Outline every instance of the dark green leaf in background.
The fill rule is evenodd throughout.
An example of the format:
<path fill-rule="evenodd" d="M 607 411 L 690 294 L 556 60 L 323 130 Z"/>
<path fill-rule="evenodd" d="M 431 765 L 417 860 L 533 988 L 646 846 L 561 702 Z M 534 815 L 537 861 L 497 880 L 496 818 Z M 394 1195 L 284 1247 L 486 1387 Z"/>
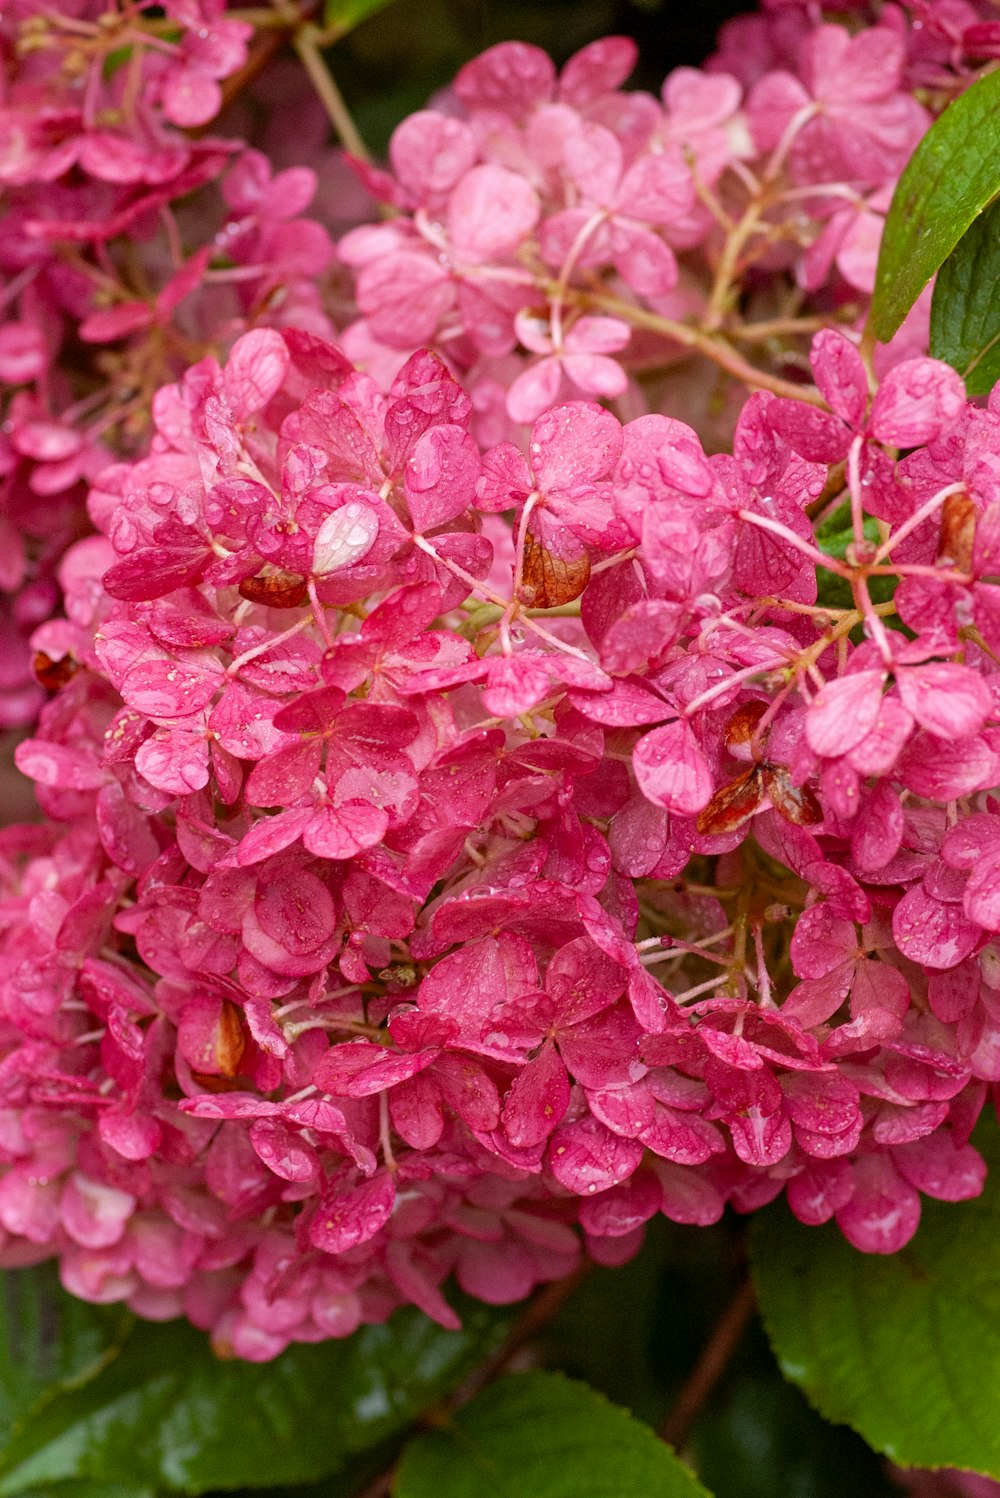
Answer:
<path fill-rule="evenodd" d="M 707 1498 L 706 1490 L 650 1429 L 585 1385 L 552 1373 L 512 1374 L 486 1389 L 454 1417 L 447 1427 L 416 1438 L 405 1450 L 393 1488 L 394 1498 L 549 1498 Z"/>
<path fill-rule="evenodd" d="M 995 202 L 977 217 L 939 271 L 932 301 L 930 340 L 932 355 L 947 362 L 963 376 L 970 396 L 987 394 L 1000 377 L 1000 202 Z"/>
<path fill-rule="evenodd" d="M 921 140 L 899 181 L 885 222 L 868 325 L 883 343 L 891 338 L 920 293 L 980 213 L 1000 192 L 1000 71 L 985 76 L 948 106 Z"/>
<path fill-rule="evenodd" d="M 204 1335 L 185 1323 L 147 1324 L 75 1301 L 58 1289 L 49 1270 L 16 1271 L 3 1277 L 7 1296 L 0 1342 L 0 1495 L 26 1494 L 38 1488 L 61 1498 L 60 1483 L 75 1481 L 192 1492 L 308 1482 L 336 1471 L 352 1458 L 385 1441 L 441 1397 L 494 1348 L 506 1322 L 486 1307 L 468 1307 L 464 1331 L 445 1332 L 416 1310 L 402 1310 L 383 1325 L 366 1327 L 342 1342 L 294 1346 L 273 1362 L 258 1365 L 215 1358 Z M 106 1498 L 96 1490 L 78 1498 Z"/>
<path fill-rule="evenodd" d="M 833 1224 L 820 1228 L 801 1226 L 783 1204 L 759 1213 L 752 1235 L 754 1272 L 764 1322 L 786 1377 L 800 1385 L 825 1418 L 853 1425 L 872 1446 L 902 1465 L 965 1467 L 1000 1478 L 1000 1184 L 997 1130 L 993 1127 L 978 1144 L 994 1167 L 981 1198 L 964 1203 L 924 1202 L 921 1228 L 908 1246 L 890 1257 L 861 1254 L 849 1245 Z"/>
<path fill-rule="evenodd" d="M 690 1456 L 700 1476 L 718 1498 L 901 1498 L 900 1490 L 888 1477 L 885 1463 L 850 1428 L 828 1424 L 812 1409 L 797 1388 L 785 1382 L 771 1358 L 768 1366 L 762 1362 L 741 1369 L 696 1423 Z"/>

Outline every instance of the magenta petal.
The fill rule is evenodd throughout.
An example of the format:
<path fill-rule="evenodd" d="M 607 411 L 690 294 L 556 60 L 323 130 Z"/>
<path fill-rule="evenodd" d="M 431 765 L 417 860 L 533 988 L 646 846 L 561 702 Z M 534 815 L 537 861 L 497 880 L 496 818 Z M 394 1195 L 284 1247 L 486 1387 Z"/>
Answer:
<path fill-rule="evenodd" d="M 917 357 L 898 364 L 887 374 L 874 400 L 869 424 L 872 435 L 879 441 L 898 447 L 907 448 L 933 442 L 953 426 L 965 408 L 966 394 L 961 377 L 941 361 Z"/>
<path fill-rule="evenodd" d="M 611 413 L 590 402 L 575 401 L 562 404 L 540 418 L 532 427 L 530 451 L 532 464 L 539 486 L 547 490 L 563 490 L 573 485 L 599 481 L 608 475 L 617 461 L 622 447 L 622 430 L 619 422 Z"/>
<path fill-rule="evenodd" d="M 363 1040 L 342 1043 L 328 1050 L 314 1072 L 314 1083 L 324 1091 L 337 1096 L 363 1097 L 381 1092 L 415 1075 L 431 1064 L 439 1054 L 436 1048 L 409 1053 L 399 1053 Z"/>
<path fill-rule="evenodd" d="M 326 805 L 318 808 L 311 815 L 302 834 L 305 847 L 318 856 L 338 861 L 350 858 L 359 852 L 382 841 L 388 826 L 388 818 L 383 808 L 363 802 L 351 800 L 337 806 Z"/>
<path fill-rule="evenodd" d="M 287 1181 L 302 1182 L 314 1180 L 320 1175 L 320 1164 L 318 1155 L 297 1132 L 279 1119 L 263 1118 L 255 1121 L 250 1127 L 249 1138 L 257 1155 L 274 1174 Z"/>
<path fill-rule="evenodd" d="M 926 665 L 901 669 L 897 674 L 898 689 L 903 702 L 919 724 L 930 732 L 949 741 L 977 734 L 991 714 L 992 696 L 984 679 L 970 668 L 954 663 L 934 663 Z"/>
<path fill-rule="evenodd" d="M 527 1064 L 516 1077 L 504 1103 L 502 1116 L 504 1128 L 511 1143 L 521 1147 L 529 1147 L 539 1144 L 552 1133 L 561 1121 L 569 1104 L 570 1086 L 568 1075 L 553 1043 L 548 1041 L 536 1058 Z"/>
<path fill-rule="evenodd" d="M 347 1187 L 340 1181 L 324 1196 L 310 1225 L 309 1238 L 315 1247 L 329 1254 L 344 1253 L 370 1240 L 384 1227 L 390 1216 L 395 1198 L 395 1189 L 391 1174 L 384 1169 L 359 1185 Z"/>
<path fill-rule="evenodd" d="M 854 1181 L 851 1167 L 845 1159 L 835 1159 L 827 1161 L 813 1161 L 790 1181 L 786 1189 L 787 1200 L 794 1215 L 802 1222 L 812 1227 L 826 1222 L 849 1201 L 854 1189 Z"/>
<path fill-rule="evenodd" d="M 550 1168 L 557 1181 L 568 1190 L 579 1195 L 591 1195 L 619 1184 L 634 1172 L 642 1159 L 643 1147 L 637 1140 L 626 1139 L 614 1134 L 591 1116 L 556 1131 L 553 1136 L 548 1151 Z"/>
<path fill-rule="evenodd" d="M 893 934 L 900 951 L 912 961 L 933 969 L 946 969 L 954 967 L 974 951 L 982 939 L 983 932 L 967 918 L 959 905 L 942 903 L 931 896 L 918 884 L 910 889 L 899 902 L 893 914 Z"/>
<path fill-rule="evenodd" d="M 810 357 L 817 385 L 833 411 L 855 430 L 861 425 L 868 397 L 868 385 L 865 367 L 855 345 L 840 332 L 832 328 L 819 331 L 813 340 Z"/>
<path fill-rule="evenodd" d="M 662 1194 L 662 1213 L 671 1220 L 680 1223 L 708 1226 L 720 1220 L 725 1206 L 725 1198 L 713 1183 L 695 1170 L 658 1160 L 653 1162 L 652 1168 L 660 1182 Z"/>
<path fill-rule="evenodd" d="M 650 1170 L 642 1170 L 633 1175 L 627 1182 L 585 1200 L 580 1206 L 579 1221 L 585 1232 L 596 1237 L 622 1237 L 632 1232 L 656 1214 L 661 1208 L 663 1196 L 659 1182 Z"/>

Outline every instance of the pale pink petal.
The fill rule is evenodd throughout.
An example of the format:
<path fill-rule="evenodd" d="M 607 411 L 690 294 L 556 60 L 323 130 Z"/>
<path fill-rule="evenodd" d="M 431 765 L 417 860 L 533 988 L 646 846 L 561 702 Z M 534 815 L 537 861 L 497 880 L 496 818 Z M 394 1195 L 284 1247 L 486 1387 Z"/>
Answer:
<path fill-rule="evenodd" d="M 905 360 L 890 370 L 875 397 L 869 422 L 870 433 L 878 440 L 897 447 L 907 448 L 932 442 L 953 427 L 965 408 L 966 394 L 962 378 L 946 364 L 929 358 Z"/>
<path fill-rule="evenodd" d="M 992 711 L 992 696 L 985 680 L 969 667 L 949 662 L 902 668 L 897 671 L 897 684 L 902 701 L 920 725 L 937 736 L 951 741 L 978 734 Z"/>
<path fill-rule="evenodd" d="M 234 416 L 239 422 L 262 410 L 282 385 L 289 367 L 290 357 L 286 343 L 279 333 L 272 329 L 258 328 L 241 336 L 232 347 L 223 376 L 223 389 Z"/>
<path fill-rule="evenodd" d="M 379 531 L 378 519 L 371 507 L 359 501 L 349 501 L 328 515 L 320 526 L 315 539 L 312 561 L 312 571 L 319 576 L 325 576 L 351 566 L 363 559 L 372 548 Z"/>
<path fill-rule="evenodd" d="M 533 231 L 539 216 L 539 201 L 534 189 L 525 178 L 501 166 L 486 164 L 475 167 L 464 176 L 452 193 L 448 203 L 447 221 L 454 252 L 458 258 L 472 264 L 485 264 L 511 255 Z"/>

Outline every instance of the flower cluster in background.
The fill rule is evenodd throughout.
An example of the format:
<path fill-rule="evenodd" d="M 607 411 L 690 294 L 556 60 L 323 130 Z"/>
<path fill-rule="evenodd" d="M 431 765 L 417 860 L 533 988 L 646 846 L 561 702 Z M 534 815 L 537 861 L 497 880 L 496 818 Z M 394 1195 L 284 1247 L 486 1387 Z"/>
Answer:
<path fill-rule="evenodd" d="M 316 191 L 316 175 L 306 166 L 273 174 L 267 158 L 241 140 L 205 134 L 222 102 L 222 83 L 245 66 L 251 26 L 225 17 L 223 0 L 176 0 L 164 6 L 90 0 L 56 7 L 24 0 L 0 14 L 0 56 L 5 74 L 0 101 L 0 380 L 7 389 L 0 452 L 0 728 L 30 722 L 45 696 L 32 676 L 26 636 L 59 605 L 56 569 L 66 546 L 86 529 L 86 487 L 115 454 L 143 449 L 151 432 L 150 407 L 154 391 L 208 351 L 226 347 L 246 326 L 286 320 L 330 335 L 317 284 L 335 256 L 328 230 L 303 215 Z"/>
<path fill-rule="evenodd" d="M 356 163 L 384 215 L 333 242 L 308 210 L 316 178 L 235 141 L 198 135 L 245 58 L 249 28 L 204 3 L 63 16 L 24 5 L 0 129 L 11 251 L 0 373 L 17 386 L 5 422 L 11 606 L 31 640 L 39 686 L 11 691 L 8 723 L 42 710 L 16 758 L 36 786 L 44 822 L 0 831 L 0 1259 L 9 1266 L 57 1254 L 66 1288 L 158 1319 L 184 1314 L 239 1357 L 269 1359 L 290 1343 L 345 1335 L 408 1300 L 453 1327 L 447 1283 L 502 1304 L 570 1271 L 583 1250 L 604 1264 L 629 1258 L 653 1215 L 704 1225 L 785 1195 L 803 1223 L 835 1221 L 859 1250 L 893 1253 L 917 1230 L 921 1198 L 976 1196 L 985 1166 L 968 1139 L 1000 1069 L 1000 746 L 996 668 L 1000 653 L 1000 402 L 970 404 L 957 374 L 926 356 L 926 306 L 873 358 L 859 335 L 893 183 L 929 122 L 1000 46 L 988 9 L 950 1 L 818 17 L 794 2 L 730 24 L 707 70 L 671 73 L 661 97 L 623 90 L 635 50 L 619 37 L 585 48 L 559 73 L 537 48 L 505 43 L 465 67 L 448 93 L 398 127 L 387 171 Z"/>

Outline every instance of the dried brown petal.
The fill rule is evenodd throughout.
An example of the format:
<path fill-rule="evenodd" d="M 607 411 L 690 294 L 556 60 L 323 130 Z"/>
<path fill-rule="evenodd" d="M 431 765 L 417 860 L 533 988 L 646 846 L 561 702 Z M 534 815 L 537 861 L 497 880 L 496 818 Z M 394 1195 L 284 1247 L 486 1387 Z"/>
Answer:
<path fill-rule="evenodd" d="M 237 1075 L 245 1046 L 245 1038 L 239 1009 L 228 1000 L 223 1000 L 216 1033 L 214 1049 L 220 1073 L 228 1079 Z"/>
<path fill-rule="evenodd" d="M 814 793 L 807 785 L 794 786 L 784 767 L 764 767 L 764 784 L 775 810 L 788 821 L 801 826 L 815 825 L 823 821 L 823 811 Z"/>
<path fill-rule="evenodd" d="M 243 580 L 239 586 L 239 594 L 249 601 L 277 609 L 285 609 L 299 607 L 307 600 L 307 582 L 298 574 L 275 570 L 265 572 Z"/>
<path fill-rule="evenodd" d="M 731 748 L 749 743 L 769 705 L 763 700 L 755 699 L 742 704 L 733 714 L 726 726 L 724 737 L 726 745 Z"/>
<path fill-rule="evenodd" d="M 724 786 L 716 792 L 697 818 L 697 831 L 703 834 L 719 834 L 733 831 L 753 816 L 764 800 L 764 785 L 762 773 L 758 766 L 754 766 Z"/>
<path fill-rule="evenodd" d="M 32 667 L 36 680 L 48 690 L 55 691 L 68 683 L 80 668 L 80 664 L 70 652 L 58 658 L 53 658 L 43 651 L 38 651 L 33 656 Z"/>
<path fill-rule="evenodd" d="M 571 602 L 582 594 L 590 578 L 590 560 L 586 549 L 568 532 L 560 537 L 561 547 L 559 554 L 545 545 L 529 523 L 525 538 L 522 581 L 518 596 L 523 603 L 534 608 L 550 608 Z"/>
<path fill-rule="evenodd" d="M 978 509 L 966 493 L 958 493 L 949 496 L 942 508 L 937 558 L 950 560 L 958 569 L 967 572 L 971 571 Z"/>

